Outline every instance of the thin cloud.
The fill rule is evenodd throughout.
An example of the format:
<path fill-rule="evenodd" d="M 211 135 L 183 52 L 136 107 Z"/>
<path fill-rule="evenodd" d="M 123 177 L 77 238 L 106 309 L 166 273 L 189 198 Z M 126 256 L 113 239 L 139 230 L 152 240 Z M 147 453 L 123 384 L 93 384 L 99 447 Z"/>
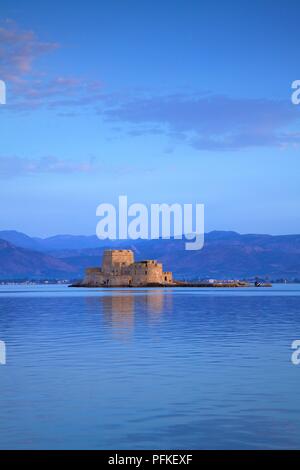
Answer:
<path fill-rule="evenodd" d="M 53 156 L 48 156 L 37 159 L 33 159 L 14 156 L 12 157 L 2 157 L 0 159 L 0 178 L 10 178 L 18 176 L 44 174 L 50 174 L 48 173 L 59 174 L 84 173 L 92 173 L 94 170 L 94 164 L 93 159 L 86 162 L 80 162 L 64 159 L 60 159 Z"/>
<path fill-rule="evenodd" d="M 9 179 L 19 177 L 25 177 L 39 175 L 59 174 L 63 175 L 76 174 L 88 175 L 90 177 L 96 174 L 101 174 L 117 176 L 122 176 L 133 173 L 138 174 L 152 173 L 155 169 L 150 167 L 146 168 L 128 164 L 123 166 L 117 165 L 112 165 L 105 159 L 100 159 L 96 156 L 92 156 L 85 160 L 80 160 L 64 159 L 53 156 L 48 156 L 37 158 L 27 158 L 16 156 L 0 156 L 0 179 Z"/>
<path fill-rule="evenodd" d="M 157 96 L 135 99 L 103 111 L 106 120 L 116 123 L 123 122 L 134 126 L 128 133 L 138 136 L 149 133 L 153 133 L 153 125 L 156 132 L 160 131 L 174 139 L 182 140 L 187 144 L 199 150 L 233 150 L 258 146 L 275 146 L 298 145 L 300 141 L 299 133 L 288 132 L 288 127 L 300 120 L 299 110 L 288 102 L 263 99 L 236 99 L 224 96 L 212 95 L 208 96 L 186 95 Z"/>
<path fill-rule="evenodd" d="M 33 31 L 23 30 L 18 27 L 15 22 L 8 20 L 4 22 L 0 23 L 0 52 L 1 74 L 1 78 L 15 83 L 19 83 L 23 76 L 31 74 L 33 71 L 33 63 L 37 58 L 58 48 L 60 44 L 53 42 L 40 41 Z"/>
<path fill-rule="evenodd" d="M 1 79 L 7 82 L 7 92 L 9 96 L 6 109 L 16 111 L 31 111 L 45 107 L 54 109 L 66 107 L 85 106 L 100 100 L 103 86 L 99 80 L 89 80 L 78 77 L 58 76 L 52 78 L 44 74 L 38 67 L 38 59 L 60 48 L 58 42 L 47 42 L 39 39 L 33 31 L 23 30 L 11 19 L 0 23 L 0 61 Z"/>
<path fill-rule="evenodd" d="M 102 96 L 102 83 L 99 81 L 92 81 L 74 77 L 58 77 L 50 80 L 40 79 L 23 81 L 15 84 L 13 92 L 14 98 L 11 103 L 8 103 L 8 108 L 14 111 L 28 111 L 42 108 L 55 109 L 53 110 L 74 107 L 87 106 L 101 100 Z"/>
<path fill-rule="evenodd" d="M 9 85 L 8 89 L 9 99 L 5 109 L 17 112 L 33 111 L 45 108 L 54 111 L 60 116 L 68 114 L 73 116 L 79 113 L 88 111 L 97 115 L 115 128 L 120 127 L 120 135 L 124 132 L 130 137 L 135 138 L 150 134 L 168 136 L 173 149 L 176 143 L 180 142 L 199 150 L 228 151 L 258 147 L 278 147 L 283 148 L 300 145 L 299 133 L 290 131 L 300 120 L 299 109 L 286 100 L 234 98 L 210 94 L 184 93 L 157 95 L 142 95 L 139 91 L 109 93 L 105 92 L 101 81 L 63 76 L 49 77 L 40 73 L 34 66 L 38 58 L 57 49 L 60 44 L 40 40 L 34 32 L 21 29 L 13 22 L 0 23 L 0 59 L 2 78 L 8 81 Z"/>

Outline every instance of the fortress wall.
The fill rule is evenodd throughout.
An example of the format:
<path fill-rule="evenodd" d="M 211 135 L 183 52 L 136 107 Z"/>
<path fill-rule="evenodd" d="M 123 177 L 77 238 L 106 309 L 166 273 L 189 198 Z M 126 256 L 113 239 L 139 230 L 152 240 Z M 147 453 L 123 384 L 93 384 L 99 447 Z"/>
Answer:
<path fill-rule="evenodd" d="M 85 275 L 84 284 L 95 285 L 97 285 L 102 284 L 103 280 L 103 274 L 100 268 L 87 268 L 85 272 Z"/>
<path fill-rule="evenodd" d="M 123 287 L 130 286 L 132 282 L 132 280 L 131 276 L 125 275 L 120 275 L 116 276 L 111 276 L 107 277 L 106 282 L 108 281 L 108 283 L 107 285 L 111 287 Z"/>
<path fill-rule="evenodd" d="M 84 285 L 99 286 L 108 286 L 112 287 L 129 286 L 131 285 L 132 277 L 128 275 L 114 275 L 110 273 L 106 273 L 102 272 L 99 268 L 87 268 L 85 278 L 83 283 Z"/>
<path fill-rule="evenodd" d="M 172 272 L 163 272 L 163 279 L 164 283 L 165 283 L 169 284 L 173 282 L 173 277 Z"/>

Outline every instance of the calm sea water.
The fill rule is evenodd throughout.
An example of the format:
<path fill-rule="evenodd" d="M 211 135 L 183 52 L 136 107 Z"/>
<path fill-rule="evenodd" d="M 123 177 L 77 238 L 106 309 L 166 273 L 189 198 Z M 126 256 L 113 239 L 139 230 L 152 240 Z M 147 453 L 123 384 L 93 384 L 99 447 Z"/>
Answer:
<path fill-rule="evenodd" d="M 0 291 L 0 340 L 5 341 L 7 349 L 7 364 L 0 367 L 0 449 L 175 449 L 255 449 L 300 448 L 300 367 L 291 363 L 291 341 L 300 338 L 300 284 L 262 289 L 111 289 L 101 290 L 71 289 L 64 286 L 1 286 Z"/>

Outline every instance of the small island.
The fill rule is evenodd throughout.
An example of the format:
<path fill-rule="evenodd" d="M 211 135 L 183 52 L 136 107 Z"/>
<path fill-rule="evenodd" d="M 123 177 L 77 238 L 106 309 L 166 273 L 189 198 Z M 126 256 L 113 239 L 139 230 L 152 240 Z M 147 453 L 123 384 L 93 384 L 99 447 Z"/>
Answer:
<path fill-rule="evenodd" d="M 89 288 L 102 287 L 245 287 L 249 286 L 248 282 L 236 280 L 224 280 L 220 281 L 212 280 L 208 281 L 190 282 L 175 280 L 173 278 L 172 272 L 163 270 L 163 265 L 155 260 L 151 260 L 135 261 L 133 250 L 105 250 L 103 256 L 102 267 L 91 267 L 86 269 L 85 276 L 83 280 L 72 285 L 71 287 L 85 287 Z"/>

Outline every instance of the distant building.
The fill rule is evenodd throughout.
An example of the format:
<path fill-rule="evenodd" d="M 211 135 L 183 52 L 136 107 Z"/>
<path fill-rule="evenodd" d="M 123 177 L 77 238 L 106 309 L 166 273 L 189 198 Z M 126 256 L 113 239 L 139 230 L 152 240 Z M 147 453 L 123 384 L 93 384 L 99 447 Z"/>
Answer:
<path fill-rule="evenodd" d="M 154 260 L 149 260 L 134 262 L 134 253 L 130 250 L 105 250 L 103 256 L 102 267 L 87 268 L 84 279 L 81 285 L 91 287 L 105 286 L 110 287 L 133 287 L 165 285 L 172 285 L 173 281 L 171 272 L 164 272 L 161 264 Z"/>

